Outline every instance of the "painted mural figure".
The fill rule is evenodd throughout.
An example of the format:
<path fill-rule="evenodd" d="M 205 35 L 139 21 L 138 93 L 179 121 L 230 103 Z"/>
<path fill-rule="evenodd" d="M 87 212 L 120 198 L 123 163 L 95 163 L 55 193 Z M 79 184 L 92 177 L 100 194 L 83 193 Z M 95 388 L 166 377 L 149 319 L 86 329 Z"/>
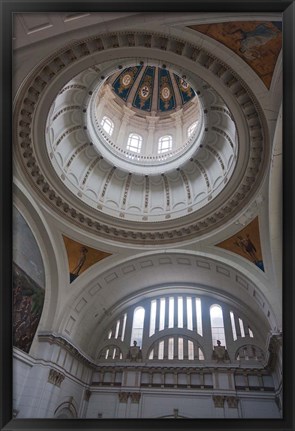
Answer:
<path fill-rule="evenodd" d="M 44 289 L 40 288 L 29 276 L 16 265 L 14 265 L 13 290 L 13 345 L 28 353 L 30 349 L 40 318 L 43 306 L 44 298 Z"/>
<path fill-rule="evenodd" d="M 262 23 L 262 24 L 257 25 L 255 29 L 251 31 L 245 31 L 241 29 L 235 31 L 231 34 L 237 33 L 241 34 L 240 52 L 249 60 L 253 60 L 256 58 L 260 58 L 261 54 L 257 48 L 265 44 L 278 36 L 278 32 L 275 31 Z"/>
<path fill-rule="evenodd" d="M 238 236 L 238 241 L 235 242 L 235 244 L 243 250 L 250 258 L 253 262 L 254 263 L 255 263 L 259 260 L 256 254 L 257 250 L 256 250 L 255 246 L 251 240 L 249 234 L 247 234 L 246 237 Z"/>
<path fill-rule="evenodd" d="M 80 252 L 80 256 L 78 262 L 76 266 L 73 270 L 72 273 L 74 276 L 78 276 L 80 271 L 82 268 L 86 260 L 87 255 L 88 251 L 89 250 L 85 247 L 81 247 Z"/>

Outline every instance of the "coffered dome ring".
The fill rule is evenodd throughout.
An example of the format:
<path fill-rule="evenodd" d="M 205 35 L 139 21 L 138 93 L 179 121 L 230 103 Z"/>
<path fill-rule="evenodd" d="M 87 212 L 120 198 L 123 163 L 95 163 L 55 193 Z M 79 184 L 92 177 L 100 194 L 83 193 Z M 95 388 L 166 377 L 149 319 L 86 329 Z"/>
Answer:
<path fill-rule="evenodd" d="M 104 237 L 125 242 L 165 243 L 188 239 L 193 235 L 206 233 L 228 220 L 238 213 L 256 192 L 261 180 L 262 167 L 267 161 L 268 150 L 265 145 L 267 133 L 258 103 L 246 85 L 236 74 L 217 58 L 197 47 L 192 47 L 191 43 L 187 44 L 190 51 L 186 50 L 182 55 L 172 49 L 168 52 L 155 48 L 142 47 L 140 39 L 137 39 L 138 46 L 126 46 L 126 39 L 120 38 L 120 49 L 112 47 L 97 49 L 97 40 L 109 40 L 110 35 L 104 35 L 85 41 L 81 41 L 65 48 L 37 67 L 20 91 L 18 101 L 15 109 L 16 119 L 18 114 L 21 119 L 16 126 L 19 160 L 28 172 L 39 192 L 61 215 L 92 232 L 96 232 Z M 119 54 L 124 59 L 132 58 L 139 62 L 148 57 L 170 64 L 173 59 L 173 65 L 186 73 L 196 74 L 217 90 L 229 108 L 234 118 L 240 140 L 240 150 L 234 174 L 221 194 L 198 211 L 174 220 L 167 220 L 164 227 L 154 223 L 135 223 L 129 224 L 127 220 L 120 220 L 102 212 L 96 211 L 82 203 L 77 197 L 68 194 L 48 161 L 45 145 L 40 145 L 44 140 L 45 123 L 48 112 L 48 100 L 52 102 L 58 91 L 71 79 L 83 70 L 96 64 L 104 64 L 112 58 L 118 59 Z M 212 68 L 208 74 L 209 59 Z M 38 142 L 39 146 L 32 146 L 32 142 Z M 200 54 L 195 58 L 196 51 Z M 156 39 L 158 35 L 151 35 Z M 38 127 L 32 126 L 38 123 Z"/>
<path fill-rule="evenodd" d="M 234 171 L 238 150 L 237 133 L 230 111 L 217 93 L 196 76 L 189 77 L 192 86 L 202 90 L 198 103 L 198 124 L 193 134 L 182 142 L 181 137 L 186 131 L 181 122 L 189 124 L 195 120 L 195 104 L 182 114 L 182 110 L 178 111 L 176 121 L 174 113 L 163 120 L 155 116 L 146 118 L 163 124 L 158 131 L 153 127 L 155 133 L 178 135 L 178 123 L 180 131 L 179 145 L 176 149 L 162 154 L 138 155 L 126 150 L 126 143 L 122 134 L 120 115 L 126 115 L 126 106 L 122 114 L 109 97 L 103 101 L 103 109 L 96 101 L 106 79 L 119 67 L 115 61 L 113 68 L 100 65 L 103 78 L 97 77 L 96 68 L 88 68 L 68 82 L 59 92 L 48 114 L 46 139 L 49 156 L 54 169 L 67 187 L 84 202 L 114 216 L 137 221 L 159 221 L 183 216 L 202 207 L 221 192 Z M 122 140 L 115 143 L 102 128 L 96 117 L 97 110 L 102 111 L 101 117 L 110 111 L 109 117 L 116 125 Z M 131 131 L 144 135 L 146 131 L 144 125 L 145 118 L 133 116 L 125 127 Z M 133 61 L 127 59 L 123 61 L 132 67 Z M 155 64 L 154 60 L 148 59 L 149 63 Z"/>

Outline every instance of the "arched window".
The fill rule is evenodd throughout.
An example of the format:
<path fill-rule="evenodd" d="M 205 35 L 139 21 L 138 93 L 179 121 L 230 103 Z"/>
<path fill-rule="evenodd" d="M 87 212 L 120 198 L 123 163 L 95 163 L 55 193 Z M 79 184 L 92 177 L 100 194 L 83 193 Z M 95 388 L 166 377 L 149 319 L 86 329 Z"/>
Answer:
<path fill-rule="evenodd" d="M 143 138 L 139 135 L 134 133 L 131 133 L 129 136 L 127 144 L 127 150 L 137 153 L 140 153 L 142 145 Z"/>
<path fill-rule="evenodd" d="M 173 337 L 169 336 L 164 337 L 163 339 L 157 340 L 153 343 L 148 353 L 148 359 L 151 360 L 157 359 L 161 360 L 165 359 L 172 360 L 176 359 L 179 360 L 204 360 L 204 355 L 202 350 L 196 340 L 189 339 L 185 336 L 174 335 Z"/>
<path fill-rule="evenodd" d="M 211 329 L 212 333 L 212 340 L 213 346 L 217 346 L 217 340 L 219 340 L 220 341 L 222 346 L 226 346 L 223 318 L 222 308 L 218 305 L 212 305 L 210 308 Z"/>
<path fill-rule="evenodd" d="M 193 134 L 197 126 L 197 122 L 198 123 L 196 120 L 195 122 L 191 124 L 188 128 L 187 133 L 189 138 L 192 134 Z"/>
<path fill-rule="evenodd" d="M 142 345 L 143 329 L 144 325 L 144 321 L 145 311 L 143 307 L 137 307 L 134 311 L 131 338 L 131 343 L 132 345 L 135 340 L 140 348 Z"/>
<path fill-rule="evenodd" d="M 101 125 L 105 132 L 111 136 L 113 132 L 114 128 L 114 124 L 111 119 L 106 116 L 104 116 L 101 122 Z"/>
<path fill-rule="evenodd" d="M 167 135 L 161 137 L 158 142 L 158 152 L 159 154 L 167 152 L 171 150 L 172 148 L 172 137 L 171 135 Z"/>

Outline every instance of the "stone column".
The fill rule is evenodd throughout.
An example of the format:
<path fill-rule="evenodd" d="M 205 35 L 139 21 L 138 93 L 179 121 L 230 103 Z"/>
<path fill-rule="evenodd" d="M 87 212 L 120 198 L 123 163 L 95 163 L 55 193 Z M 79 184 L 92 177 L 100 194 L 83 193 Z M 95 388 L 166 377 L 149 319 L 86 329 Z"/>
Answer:
<path fill-rule="evenodd" d="M 169 297 L 166 297 L 165 304 L 165 318 L 164 329 L 167 329 L 169 325 Z"/>
<path fill-rule="evenodd" d="M 133 340 L 131 340 L 132 327 L 133 317 L 133 311 L 131 314 L 130 311 L 127 315 L 126 325 L 125 330 L 125 341 L 130 345 L 134 344 L 133 343 Z"/>
<path fill-rule="evenodd" d="M 145 345 L 146 347 L 149 338 L 150 322 L 151 306 L 151 302 L 149 301 L 147 301 L 144 306 L 145 311 L 145 315 L 143 333 L 142 344 L 141 348 L 145 356 L 147 353 L 147 352 L 144 348 Z"/>
<path fill-rule="evenodd" d="M 144 153 L 145 155 L 158 154 L 158 142 L 155 142 L 155 132 L 156 124 L 158 120 L 158 117 L 152 116 L 148 117 L 146 117 L 146 118 L 148 125 L 148 134 L 147 141 L 145 147 Z"/>
<path fill-rule="evenodd" d="M 171 117 L 175 120 L 176 130 L 175 141 L 173 147 L 175 149 L 181 147 L 181 146 L 183 142 L 183 133 L 182 116 L 183 112 L 181 108 L 180 110 L 175 112 L 176 113 L 171 114 Z"/>
<path fill-rule="evenodd" d="M 128 123 L 130 122 L 131 117 L 135 115 L 136 114 L 132 110 L 125 106 L 123 106 L 123 116 L 121 122 L 120 128 L 118 134 L 117 140 L 116 141 L 119 147 L 126 148 L 127 142 L 126 132 Z"/>
<path fill-rule="evenodd" d="M 107 86 L 104 93 L 98 101 L 98 104 L 96 112 L 96 117 L 100 125 L 103 115 L 104 117 L 105 111 L 105 107 L 109 102 L 115 98 L 115 96 L 112 92 Z"/>
<path fill-rule="evenodd" d="M 213 395 L 213 401 L 215 409 L 215 417 L 224 417 L 224 407 L 225 397 L 220 395 Z"/>

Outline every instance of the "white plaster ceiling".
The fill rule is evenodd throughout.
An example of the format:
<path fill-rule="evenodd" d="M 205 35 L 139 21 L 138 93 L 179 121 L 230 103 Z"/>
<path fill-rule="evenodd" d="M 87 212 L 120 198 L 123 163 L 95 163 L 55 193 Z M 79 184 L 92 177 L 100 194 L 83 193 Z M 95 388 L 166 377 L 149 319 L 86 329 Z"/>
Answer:
<path fill-rule="evenodd" d="M 191 141 L 182 151 L 175 151 L 175 155 L 161 162 L 150 160 L 140 161 L 136 164 L 126 156 L 121 162 L 122 156 L 114 157 L 115 148 L 109 137 L 105 143 L 101 143 L 102 138 L 97 134 L 99 144 L 93 145 L 96 132 L 89 133 L 89 129 L 93 131 L 89 120 L 92 116 L 93 102 L 101 85 L 101 75 L 108 77 L 103 71 L 104 66 L 100 64 L 100 73 L 97 66 L 88 68 L 72 79 L 59 91 L 49 112 L 46 128 L 46 142 L 50 161 L 61 180 L 72 193 L 95 210 L 120 218 L 136 221 L 160 221 L 170 218 L 182 217 L 203 207 L 220 193 L 232 176 L 238 158 L 238 137 L 234 118 L 225 103 L 215 90 L 196 76 L 191 77 L 194 87 L 199 89 L 202 108 L 201 122 L 197 136 L 193 135 Z M 143 132 L 139 128 L 135 131 Z M 104 146 L 111 147 L 104 150 Z"/>

